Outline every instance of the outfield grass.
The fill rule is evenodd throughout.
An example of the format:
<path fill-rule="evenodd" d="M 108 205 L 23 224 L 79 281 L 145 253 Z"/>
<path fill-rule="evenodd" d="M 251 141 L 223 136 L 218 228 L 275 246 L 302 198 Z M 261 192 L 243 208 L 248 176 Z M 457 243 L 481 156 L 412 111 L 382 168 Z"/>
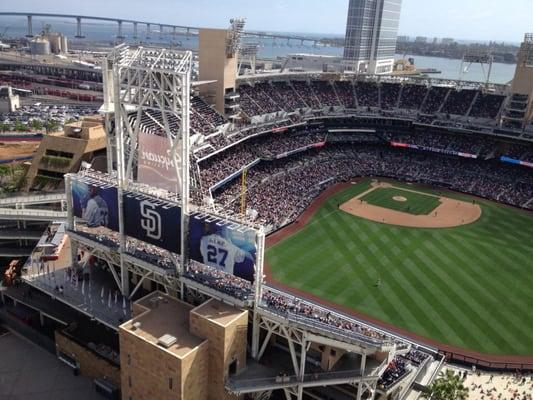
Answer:
<path fill-rule="evenodd" d="M 426 194 L 413 192 L 399 188 L 393 187 L 395 188 L 377 188 L 362 197 L 361 199 L 369 204 L 415 215 L 428 215 L 441 204 L 438 197 Z M 405 202 L 394 200 L 397 195 L 406 198 Z"/>
<path fill-rule="evenodd" d="M 391 226 L 370 221 L 343 212 L 336 207 L 370 188 L 370 182 L 364 182 L 332 196 L 318 211 L 308 225 L 299 232 L 269 248 L 266 254 L 268 264 L 275 280 L 361 312 L 417 334 L 448 344 L 489 354 L 533 355 L 533 245 L 533 216 L 517 210 L 478 200 L 483 210 L 483 216 L 473 224 L 447 229 L 420 229 Z M 449 197 L 468 199 L 468 197 L 455 194 Z M 380 288 L 374 286 L 378 278 L 382 281 Z"/>

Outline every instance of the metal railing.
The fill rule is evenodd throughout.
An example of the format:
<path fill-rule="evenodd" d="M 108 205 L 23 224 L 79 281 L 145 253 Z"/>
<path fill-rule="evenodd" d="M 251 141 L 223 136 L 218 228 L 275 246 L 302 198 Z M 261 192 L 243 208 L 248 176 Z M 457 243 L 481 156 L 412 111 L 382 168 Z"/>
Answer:
<path fill-rule="evenodd" d="M 20 195 L 4 197 L 0 198 L 0 206 L 13 206 L 19 204 L 34 204 L 53 203 L 57 203 L 62 201 L 66 201 L 66 196 L 64 192 L 57 192 L 59 193 L 40 194 L 36 195 L 20 196 Z"/>
<path fill-rule="evenodd" d="M 327 381 L 345 381 L 345 383 L 354 383 L 362 381 L 372 381 L 377 379 L 377 376 L 362 376 L 360 370 L 326 372 L 306 374 L 302 377 L 295 375 L 247 379 L 228 379 L 226 386 L 229 391 L 239 393 L 269 387 L 279 388 L 293 386 L 300 384 L 307 386 L 313 386 L 314 383 L 327 383 Z"/>
<path fill-rule="evenodd" d="M 57 221 L 66 220 L 67 216 L 67 212 L 57 211 L 44 210 L 32 209 L 18 209 L 0 208 L 0 220 L 16 220 L 39 221 Z"/>

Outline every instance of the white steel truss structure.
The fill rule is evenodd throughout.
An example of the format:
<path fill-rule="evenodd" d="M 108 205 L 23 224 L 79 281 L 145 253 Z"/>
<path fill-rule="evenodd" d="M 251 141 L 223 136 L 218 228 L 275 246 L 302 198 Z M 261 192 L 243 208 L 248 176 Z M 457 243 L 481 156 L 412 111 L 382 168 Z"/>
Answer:
<path fill-rule="evenodd" d="M 187 246 L 190 184 L 190 95 L 192 65 L 193 57 L 190 51 L 185 52 L 156 48 L 141 48 L 132 49 L 125 45 L 115 47 L 106 67 L 112 69 L 113 107 L 108 107 L 114 111 L 114 137 L 116 154 L 115 158 L 119 193 L 119 221 L 121 237 L 121 254 L 125 248 L 124 215 L 122 204 L 122 194 L 134 181 L 134 168 L 137 158 L 139 138 L 142 118 L 149 112 L 156 113 L 159 132 L 168 142 L 169 151 L 177 181 L 181 208 L 181 246 L 182 252 L 181 263 L 175 263 L 178 274 L 185 263 Z M 121 260 L 121 269 L 123 274 L 127 274 L 127 268 L 124 268 L 124 260 Z"/>

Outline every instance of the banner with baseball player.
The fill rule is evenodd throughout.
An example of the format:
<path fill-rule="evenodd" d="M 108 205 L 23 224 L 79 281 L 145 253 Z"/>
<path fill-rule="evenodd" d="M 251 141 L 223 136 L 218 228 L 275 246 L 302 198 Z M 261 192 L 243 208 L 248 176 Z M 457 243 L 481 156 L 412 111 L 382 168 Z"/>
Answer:
<path fill-rule="evenodd" d="M 189 221 L 189 257 L 194 260 L 216 269 L 252 282 L 254 279 L 255 263 L 257 250 L 256 245 L 256 232 L 252 229 L 212 217 L 208 217 L 193 215 Z"/>
<path fill-rule="evenodd" d="M 126 235 L 154 245 L 179 255 L 181 246 L 181 208 L 177 205 L 154 199 L 150 197 L 134 193 L 125 193 L 123 198 L 124 212 L 124 226 Z"/>
<path fill-rule="evenodd" d="M 72 180 L 72 192 L 73 214 L 86 222 L 88 227 L 94 228 L 101 227 L 106 227 L 115 231 L 119 231 L 118 204 L 118 192 L 116 187 L 109 187 L 102 185 L 90 184 L 76 180 Z"/>

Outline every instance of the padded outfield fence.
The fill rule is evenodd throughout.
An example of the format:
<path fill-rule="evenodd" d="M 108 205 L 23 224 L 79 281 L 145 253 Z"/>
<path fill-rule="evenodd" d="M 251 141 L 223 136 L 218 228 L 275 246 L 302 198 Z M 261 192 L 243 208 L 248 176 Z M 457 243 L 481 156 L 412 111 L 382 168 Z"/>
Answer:
<path fill-rule="evenodd" d="M 489 355 L 485 359 L 473 357 L 468 355 L 462 354 L 458 348 L 458 352 L 454 352 L 445 350 L 439 350 L 439 354 L 445 356 L 447 362 L 459 364 L 470 367 L 474 366 L 482 370 L 491 371 L 514 372 L 518 370 L 522 372 L 529 371 L 533 371 L 533 360 L 530 362 L 511 361 L 513 356 L 508 357 L 510 361 L 490 360 Z"/>

